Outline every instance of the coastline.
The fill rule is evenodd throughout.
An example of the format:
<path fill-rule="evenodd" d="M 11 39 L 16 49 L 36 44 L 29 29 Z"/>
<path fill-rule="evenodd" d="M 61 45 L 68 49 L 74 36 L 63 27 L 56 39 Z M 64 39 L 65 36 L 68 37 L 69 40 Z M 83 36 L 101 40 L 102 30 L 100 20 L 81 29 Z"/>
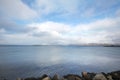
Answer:
<path fill-rule="evenodd" d="M 102 73 L 98 73 L 90 72 L 92 73 L 88 72 L 81 72 L 81 75 L 73 74 L 68 74 L 61 77 L 60 77 L 58 76 L 60 75 L 56 74 L 52 77 L 46 74 L 43 75 L 43 76 L 35 78 L 36 77 L 22 78 L 18 78 L 15 80 L 120 80 L 120 70 L 116 71 L 115 71 L 107 73 L 101 72 Z M 4 80 L 6 80 L 5 78 Z"/>

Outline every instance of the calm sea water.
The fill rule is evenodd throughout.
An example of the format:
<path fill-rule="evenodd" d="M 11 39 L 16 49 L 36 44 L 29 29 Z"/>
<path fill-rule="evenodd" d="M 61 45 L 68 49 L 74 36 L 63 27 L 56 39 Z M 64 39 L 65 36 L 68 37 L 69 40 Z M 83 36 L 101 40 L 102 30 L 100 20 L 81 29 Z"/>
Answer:
<path fill-rule="evenodd" d="M 104 71 L 105 72 L 109 72 L 113 71 L 120 70 L 120 47 L 88 47 L 70 46 L 0 46 L 0 80 L 2 77 L 6 77 L 9 80 L 14 80 L 19 77 L 25 78 L 26 77 L 30 77 L 35 76 L 33 77 L 38 77 L 44 74 L 47 74 L 52 76 L 55 74 L 63 75 L 71 73 L 78 74 L 79 74 L 83 71 L 96 72 L 100 72 Z"/>

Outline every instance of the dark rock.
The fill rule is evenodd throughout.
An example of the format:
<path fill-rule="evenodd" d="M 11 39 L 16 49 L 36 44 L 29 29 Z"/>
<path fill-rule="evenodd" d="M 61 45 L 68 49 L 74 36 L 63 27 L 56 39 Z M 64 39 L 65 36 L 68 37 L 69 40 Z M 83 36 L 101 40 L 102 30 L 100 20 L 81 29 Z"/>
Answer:
<path fill-rule="evenodd" d="M 50 77 L 46 77 L 41 80 L 51 80 Z"/>
<path fill-rule="evenodd" d="M 56 74 L 55 74 L 52 79 L 53 80 L 59 80 L 59 76 Z"/>
<path fill-rule="evenodd" d="M 109 73 L 107 74 L 111 75 L 113 80 L 120 80 L 120 71 L 116 71 L 114 72 Z"/>
<path fill-rule="evenodd" d="M 42 76 L 37 79 L 40 80 L 41 80 L 49 76 L 45 74 L 43 75 Z"/>
<path fill-rule="evenodd" d="M 40 78 L 45 78 L 49 76 L 45 74 Z"/>
<path fill-rule="evenodd" d="M 68 80 L 62 77 L 62 79 L 60 80 Z"/>
<path fill-rule="evenodd" d="M 97 74 L 93 73 L 82 72 L 82 78 L 86 80 L 92 80 L 93 78 L 93 77 Z"/>
<path fill-rule="evenodd" d="M 45 74 L 43 76 L 36 78 L 34 77 L 22 79 L 23 78 L 18 78 L 15 80 L 120 80 L 120 71 L 113 71 L 115 72 L 107 73 L 107 74 L 103 72 L 101 73 L 96 74 L 96 73 L 82 72 L 82 77 L 78 75 L 73 74 L 69 74 L 64 76 L 62 78 L 58 78 L 60 77 L 56 74 L 51 78 L 51 77 Z M 8 80 L 3 77 L 1 77 L 0 80 L 2 79 L 3 80 Z"/>
<path fill-rule="evenodd" d="M 82 80 L 82 79 L 76 76 L 75 79 L 76 80 Z"/>
<path fill-rule="evenodd" d="M 107 74 L 103 72 L 100 72 L 106 77 L 107 79 Z"/>
<path fill-rule="evenodd" d="M 107 80 L 105 76 L 101 73 L 98 74 L 97 73 L 93 79 L 94 80 Z"/>
<path fill-rule="evenodd" d="M 32 77 L 30 78 L 23 79 L 26 80 L 38 80 L 36 78 Z"/>
<path fill-rule="evenodd" d="M 92 79 L 95 77 L 96 73 L 88 73 L 89 78 Z"/>
<path fill-rule="evenodd" d="M 113 80 L 111 75 L 107 75 L 107 79 L 109 80 Z"/>
<path fill-rule="evenodd" d="M 87 76 L 87 72 L 82 72 L 81 75 L 82 73 L 82 77 L 86 77 Z"/>
<path fill-rule="evenodd" d="M 18 80 L 23 80 L 25 79 L 19 78 L 15 79 Z"/>
<path fill-rule="evenodd" d="M 43 75 L 42 76 L 37 78 L 37 80 L 41 80 L 49 76 L 45 74 Z"/>
<path fill-rule="evenodd" d="M 67 74 L 69 75 L 64 76 L 65 79 L 70 80 L 82 80 L 80 76 L 72 74 Z"/>

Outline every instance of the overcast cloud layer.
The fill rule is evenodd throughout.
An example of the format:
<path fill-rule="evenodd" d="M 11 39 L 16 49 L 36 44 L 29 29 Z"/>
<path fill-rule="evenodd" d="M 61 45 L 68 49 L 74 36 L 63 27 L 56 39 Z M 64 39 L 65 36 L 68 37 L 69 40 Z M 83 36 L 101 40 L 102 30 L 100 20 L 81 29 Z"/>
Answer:
<path fill-rule="evenodd" d="M 105 43 L 116 44 L 120 44 L 120 0 L 0 0 L 0 44 L 6 44 L 33 45 L 63 45 L 74 44 L 93 43 Z"/>

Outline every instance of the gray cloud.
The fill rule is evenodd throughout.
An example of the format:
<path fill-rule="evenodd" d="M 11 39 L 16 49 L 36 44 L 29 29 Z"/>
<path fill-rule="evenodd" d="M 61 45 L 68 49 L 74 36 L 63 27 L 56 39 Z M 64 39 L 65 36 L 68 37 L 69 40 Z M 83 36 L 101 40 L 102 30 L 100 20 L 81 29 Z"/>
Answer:
<path fill-rule="evenodd" d="M 44 37 L 47 36 L 51 37 L 53 35 L 49 32 L 45 31 L 40 31 L 42 32 L 34 33 L 33 32 L 32 36 L 40 37 Z"/>
<path fill-rule="evenodd" d="M 7 31 L 8 32 L 13 33 L 17 33 L 29 31 L 29 27 L 28 29 L 27 27 L 23 25 L 17 24 L 14 22 L 10 20 L 2 20 L 0 19 L 1 20 L 0 25 L 0 29 L 3 29 Z"/>
<path fill-rule="evenodd" d="M 13 0 L 9 1 L 5 0 L 1 0 L 0 3 L 0 44 L 49 44 L 72 44 L 91 43 L 120 43 L 120 32 L 119 34 L 120 28 L 119 29 L 120 21 L 120 17 L 119 13 L 120 13 L 119 7 L 120 0 L 103 0 L 97 1 L 93 0 L 92 2 L 88 0 L 87 1 L 81 0 L 70 0 L 72 1 L 66 0 L 50 0 L 52 1 L 46 0 L 35 0 L 31 5 L 29 4 L 26 5 L 24 1 L 24 3 L 20 0 Z M 59 20 L 63 20 L 61 18 L 57 19 L 53 16 L 58 16 L 64 18 L 65 18 L 66 21 L 68 17 L 72 23 L 61 22 L 60 24 Z M 27 20 L 28 22 L 29 23 L 24 24 L 20 24 L 22 23 L 18 21 L 20 20 L 24 21 L 23 22 Z M 95 17 L 96 18 L 89 19 L 92 21 L 88 22 L 90 21 L 87 22 L 87 18 L 91 18 L 91 17 Z M 76 23 L 74 17 L 78 17 L 77 18 L 79 22 Z M 48 19 L 51 18 L 55 20 L 56 21 L 52 21 Z M 86 23 L 81 23 L 81 21 L 86 21 Z M 112 15 L 112 18 L 107 16 Z M 31 20 L 33 21 L 32 23 L 28 21 Z M 36 21 L 34 21 L 34 17 L 35 19 L 36 17 Z M 46 16 L 47 20 L 44 18 Z M 112 13 L 109 12 L 113 11 L 112 12 Z M 97 17 L 94 16 L 99 16 Z"/>
<path fill-rule="evenodd" d="M 3 16 L 11 18 L 24 19 L 28 19 L 33 18 L 38 15 L 37 14 L 34 10 L 31 9 L 23 3 L 22 2 L 21 0 L 0 0 L 0 12 Z"/>

